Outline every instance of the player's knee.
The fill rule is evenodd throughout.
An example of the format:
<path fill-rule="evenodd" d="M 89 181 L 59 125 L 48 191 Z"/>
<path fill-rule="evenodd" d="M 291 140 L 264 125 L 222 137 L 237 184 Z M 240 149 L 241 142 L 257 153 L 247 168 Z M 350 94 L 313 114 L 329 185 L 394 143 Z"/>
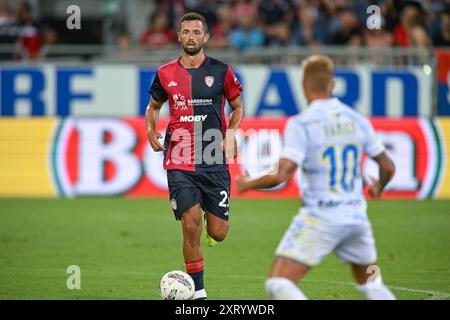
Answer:
<path fill-rule="evenodd" d="M 226 238 L 228 230 L 228 226 L 218 227 L 209 227 L 208 225 L 208 233 L 214 240 L 219 241 L 219 242 L 224 240 Z"/>
<path fill-rule="evenodd" d="M 211 236 L 213 239 L 219 242 L 224 240 L 225 239 L 227 235 L 227 231 L 225 230 L 221 230 L 219 231 L 218 231 L 214 233 Z"/>
<path fill-rule="evenodd" d="M 201 232 L 202 225 L 200 219 L 186 219 L 183 223 L 183 233 L 185 237 L 186 238 L 190 238 L 197 237 Z"/>

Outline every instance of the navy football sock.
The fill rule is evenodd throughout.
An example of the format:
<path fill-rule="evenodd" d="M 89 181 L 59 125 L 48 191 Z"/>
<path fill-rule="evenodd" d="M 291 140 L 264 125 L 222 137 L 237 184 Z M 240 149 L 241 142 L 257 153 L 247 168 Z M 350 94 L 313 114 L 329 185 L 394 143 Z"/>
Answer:
<path fill-rule="evenodd" d="M 203 256 L 202 258 L 192 261 L 185 261 L 186 269 L 187 273 L 191 276 L 194 281 L 196 291 L 204 289 L 203 277 L 204 273 L 204 261 Z"/>
<path fill-rule="evenodd" d="M 194 280 L 195 288 L 196 291 L 203 289 L 204 289 L 203 276 L 204 273 L 203 270 L 202 271 L 193 273 L 189 273 L 189 274 L 192 278 Z"/>

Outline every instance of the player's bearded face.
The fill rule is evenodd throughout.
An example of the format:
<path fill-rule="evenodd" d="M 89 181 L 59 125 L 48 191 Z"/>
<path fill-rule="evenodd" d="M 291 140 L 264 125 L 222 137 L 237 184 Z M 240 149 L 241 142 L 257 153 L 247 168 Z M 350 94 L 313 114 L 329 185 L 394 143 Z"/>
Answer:
<path fill-rule="evenodd" d="M 199 53 L 202 49 L 205 43 L 208 39 L 208 35 L 205 31 L 201 22 L 202 21 L 193 20 L 195 21 L 184 21 L 182 24 L 181 29 L 179 33 L 179 40 L 182 45 L 184 52 L 189 55 L 193 56 Z"/>
<path fill-rule="evenodd" d="M 194 41 L 190 40 L 183 44 L 183 49 L 186 54 L 193 56 L 200 52 L 203 47 L 203 42 L 201 43 L 197 43 Z"/>

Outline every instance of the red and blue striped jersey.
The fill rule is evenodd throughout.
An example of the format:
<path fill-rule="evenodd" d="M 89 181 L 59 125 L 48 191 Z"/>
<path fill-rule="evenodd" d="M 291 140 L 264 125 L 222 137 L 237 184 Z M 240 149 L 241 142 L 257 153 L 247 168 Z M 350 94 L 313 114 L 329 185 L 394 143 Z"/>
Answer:
<path fill-rule="evenodd" d="M 225 106 L 226 100 L 231 101 L 239 96 L 242 88 L 230 65 L 206 56 L 202 64 L 197 68 L 188 69 L 182 66 L 179 58 L 159 67 L 149 92 L 155 100 L 162 102 L 169 101 L 170 119 L 166 132 L 165 143 L 164 168 L 191 171 L 217 171 L 228 170 L 223 150 L 219 146 L 225 134 L 227 126 L 225 116 Z"/>

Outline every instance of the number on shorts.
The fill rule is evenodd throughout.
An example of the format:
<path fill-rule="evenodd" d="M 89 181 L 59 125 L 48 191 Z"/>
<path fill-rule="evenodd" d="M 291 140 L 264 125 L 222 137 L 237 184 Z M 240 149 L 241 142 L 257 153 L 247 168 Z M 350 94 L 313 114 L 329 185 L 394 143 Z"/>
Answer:
<path fill-rule="evenodd" d="M 220 207 L 225 207 L 225 208 L 229 207 L 229 202 L 227 202 L 228 198 L 228 193 L 224 190 L 225 191 L 221 191 L 220 194 L 221 196 L 222 194 L 223 198 L 222 200 L 219 204 Z"/>

